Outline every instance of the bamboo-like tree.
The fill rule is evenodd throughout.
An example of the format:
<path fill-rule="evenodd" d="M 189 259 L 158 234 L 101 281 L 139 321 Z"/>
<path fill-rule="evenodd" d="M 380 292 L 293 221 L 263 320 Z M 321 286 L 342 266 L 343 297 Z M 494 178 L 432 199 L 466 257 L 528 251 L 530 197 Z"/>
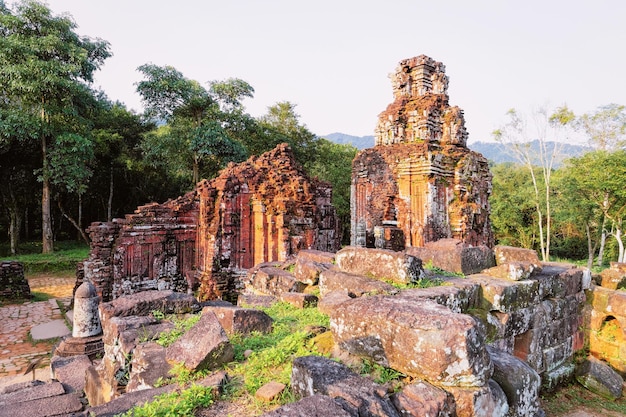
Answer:
<path fill-rule="evenodd" d="M 551 113 L 544 107 L 533 112 L 530 119 L 513 108 L 507 113 L 509 120 L 504 126 L 493 132 L 495 139 L 506 146 L 509 151 L 513 154 L 520 164 L 527 168 L 533 184 L 535 208 L 539 233 L 540 251 L 543 261 L 548 261 L 550 256 L 551 231 L 552 223 L 551 192 L 551 176 L 556 163 L 562 156 L 562 149 L 566 142 L 570 127 L 575 119 L 574 114 L 565 105 Z M 540 176 L 535 172 L 535 167 L 539 167 Z"/>

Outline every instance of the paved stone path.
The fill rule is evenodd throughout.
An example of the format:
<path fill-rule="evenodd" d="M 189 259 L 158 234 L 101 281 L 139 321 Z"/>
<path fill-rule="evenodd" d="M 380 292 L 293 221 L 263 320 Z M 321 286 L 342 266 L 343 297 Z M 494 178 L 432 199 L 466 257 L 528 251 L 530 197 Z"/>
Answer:
<path fill-rule="evenodd" d="M 0 378 L 22 375 L 32 361 L 43 358 L 38 367 L 43 367 L 49 365 L 49 355 L 53 345 L 48 342 L 32 343 L 29 339 L 28 334 L 32 327 L 58 319 L 63 319 L 57 300 L 67 307 L 70 301 L 75 279 L 71 277 L 60 278 L 44 275 L 39 275 L 32 278 L 27 278 L 32 292 L 42 292 L 56 298 L 45 301 L 8 305 L 0 308 Z"/>

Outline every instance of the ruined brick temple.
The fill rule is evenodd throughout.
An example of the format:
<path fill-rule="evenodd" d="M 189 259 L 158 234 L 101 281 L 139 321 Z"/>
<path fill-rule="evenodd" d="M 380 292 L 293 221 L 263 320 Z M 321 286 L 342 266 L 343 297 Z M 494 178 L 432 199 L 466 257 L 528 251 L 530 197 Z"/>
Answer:
<path fill-rule="evenodd" d="M 491 175 L 488 168 L 488 162 L 483 156 L 468 149 L 466 145 L 468 134 L 464 125 L 463 110 L 449 105 L 447 92 L 448 82 L 444 65 L 424 55 L 400 61 L 394 73 L 390 75 L 393 87 L 394 101 L 380 114 L 376 130 L 376 145 L 359 153 L 353 162 L 351 202 L 351 244 L 355 246 L 377 247 L 398 250 L 408 247 L 420 247 L 443 238 L 454 238 L 470 245 L 484 245 L 492 247 L 494 242 L 489 219 L 489 197 L 491 190 Z"/>
<path fill-rule="evenodd" d="M 153 203 L 141 207 L 123 219 L 115 219 L 111 222 L 93 223 L 88 230 L 92 241 L 89 259 L 83 263 L 79 276 L 83 273 L 95 286 L 103 301 L 108 301 L 123 295 L 151 289 L 171 289 L 181 292 L 200 287 L 200 298 L 233 298 L 242 285 L 239 279 L 246 270 L 259 263 L 273 261 L 282 261 L 302 249 L 314 249 L 333 252 L 338 249 L 340 240 L 337 218 L 331 202 L 332 189 L 329 184 L 309 178 L 295 161 L 291 150 L 285 143 L 271 151 L 240 164 L 230 164 L 216 179 L 201 181 L 194 190 L 179 198 L 160 204 Z"/>

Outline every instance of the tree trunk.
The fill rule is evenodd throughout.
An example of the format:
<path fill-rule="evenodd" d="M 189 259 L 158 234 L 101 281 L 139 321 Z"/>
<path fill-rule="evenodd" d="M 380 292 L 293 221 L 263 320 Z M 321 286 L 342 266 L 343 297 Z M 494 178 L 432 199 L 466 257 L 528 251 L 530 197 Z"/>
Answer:
<path fill-rule="evenodd" d="M 624 244 L 622 238 L 622 234 L 621 227 L 615 231 L 614 236 L 617 241 L 618 245 L 618 257 L 617 261 L 621 263 L 625 262 L 624 261 L 625 251 Z"/>
<path fill-rule="evenodd" d="M 594 258 L 596 245 L 594 243 L 593 245 L 593 240 L 591 235 L 591 231 L 589 223 L 585 224 L 587 239 L 588 253 L 587 268 L 591 270 L 591 269 L 593 265 L 593 260 Z"/>
<path fill-rule="evenodd" d="M 58 206 L 61 213 L 77 230 L 79 233 L 81 237 L 85 242 L 88 246 L 90 243 L 89 239 L 87 236 L 85 232 L 80 226 L 77 221 L 67 214 L 64 209 L 60 201 L 58 201 Z"/>
<path fill-rule="evenodd" d="M 53 236 L 51 214 L 51 208 L 50 185 L 47 160 L 47 140 L 45 135 L 42 135 L 41 142 L 43 162 L 42 178 L 43 176 L 42 185 L 42 201 L 41 199 L 42 207 L 42 254 L 51 253 L 54 251 L 53 240 Z"/>
<path fill-rule="evenodd" d="M 110 170 L 109 197 L 108 195 L 107 208 L 107 221 L 110 222 L 112 221 L 112 205 L 114 188 L 113 173 L 113 163 L 111 163 Z"/>

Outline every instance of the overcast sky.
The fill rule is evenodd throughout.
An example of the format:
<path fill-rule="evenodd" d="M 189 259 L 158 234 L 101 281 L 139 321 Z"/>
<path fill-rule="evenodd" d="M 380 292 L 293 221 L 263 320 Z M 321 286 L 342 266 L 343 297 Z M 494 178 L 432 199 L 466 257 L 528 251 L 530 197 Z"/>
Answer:
<path fill-rule="evenodd" d="M 516 0 L 380 1 L 364 0 L 180 0 L 175 2 L 160 0 L 47 0 L 54 14 L 70 13 L 78 25 L 78 34 L 108 40 L 113 54 L 96 77 L 96 83 L 111 99 L 123 101 L 131 109 L 143 111 L 134 84 L 142 78 L 135 68 L 145 63 L 174 66 L 187 77 L 203 82 L 234 77 L 243 79 L 255 87 L 255 97 L 244 102 L 248 111 L 255 116 L 263 115 L 268 107 L 280 101 L 296 103 L 301 122 L 318 135 L 339 132 L 360 136 L 373 134 L 378 115 L 393 100 L 389 75 L 402 59 L 424 54 L 444 63 L 449 79 L 450 104 L 463 108 L 471 142 L 491 139 L 491 132 L 504 122 L 504 114 L 513 107 L 526 112 L 543 105 L 554 106 L 566 104 L 578 114 L 593 111 L 599 106 L 611 103 L 626 104 L 626 0 Z"/>

